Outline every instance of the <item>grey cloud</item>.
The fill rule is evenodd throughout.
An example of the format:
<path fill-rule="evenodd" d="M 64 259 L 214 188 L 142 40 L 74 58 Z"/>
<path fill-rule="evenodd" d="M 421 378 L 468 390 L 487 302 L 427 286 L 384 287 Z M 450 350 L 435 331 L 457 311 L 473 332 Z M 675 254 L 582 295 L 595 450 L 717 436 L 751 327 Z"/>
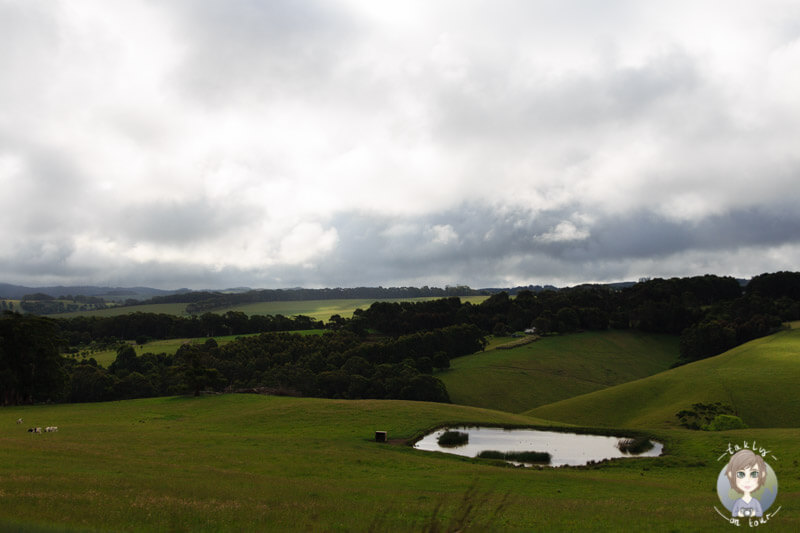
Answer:
<path fill-rule="evenodd" d="M 208 241 L 232 231 L 244 231 L 251 220 L 257 219 L 257 214 L 252 209 L 233 204 L 215 205 L 204 199 L 182 201 L 170 201 L 140 205 L 129 205 L 121 209 L 116 218 L 114 232 L 124 240 L 183 245 Z"/>
<path fill-rule="evenodd" d="M 613 117 L 633 116 L 646 111 L 666 99 L 675 98 L 680 99 L 692 95 L 703 82 L 694 58 L 679 50 L 673 50 L 672 52 L 654 57 L 643 66 L 622 68 L 613 72 L 605 83 L 599 83 L 600 87 L 589 87 L 601 90 L 604 84 L 607 88 L 607 95 L 610 102 L 608 109 Z"/>
<path fill-rule="evenodd" d="M 17 280 L 24 281 L 58 271 L 63 282 L 87 278 L 113 284 L 139 284 L 163 287 L 189 286 L 199 288 L 248 285 L 253 287 L 399 285 L 440 285 L 462 283 L 477 287 L 538 283 L 572 284 L 582 281 L 616 281 L 644 275 L 689 275 L 709 272 L 724 275 L 752 275 L 773 270 L 771 261 L 754 252 L 742 262 L 741 250 L 762 250 L 777 246 L 800 246 L 800 213 L 758 208 L 735 210 L 695 222 L 676 222 L 646 211 L 612 218 L 595 215 L 592 224 L 586 223 L 587 237 L 561 241 L 544 241 L 538 238 L 566 220 L 580 227 L 581 219 L 570 209 L 536 212 L 521 209 L 511 210 L 470 205 L 445 213 L 417 218 L 387 217 L 357 213 L 341 214 L 329 222 L 339 232 L 339 246 L 324 258 L 303 266 L 276 265 L 247 269 L 231 266 L 217 270 L 201 264 L 150 261 L 141 263 L 123 262 L 109 270 L 102 265 L 69 266 L 68 258 L 74 250 L 68 242 L 57 248 L 42 241 L 19 250 L 13 263 L 8 258 L 0 263 L 0 273 L 27 270 L 31 277 Z M 457 240 L 433 245 L 430 227 L 448 225 L 458 236 Z M 646 269 L 632 274 L 633 264 Z M 717 270 L 724 264 L 728 270 Z M 169 238 L 184 238 L 177 234 Z"/>
<path fill-rule="evenodd" d="M 18 232 L 38 235 L 63 232 L 80 227 L 90 214 L 86 210 L 86 204 L 92 204 L 92 198 L 87 196 L 85 180 L 72 157 L 58 149 L 22 140 L 15 140 L 5 146 L 11 148 L 21 161 L 20 175 L 14 176 L 11 189 L 6 191 L 7 195 L 4 202 L 5 216 L 14 221 L 14 225 Z"/>
<path fill-rule="evenodd" d="M 621 67 L 598 73 L 569 72 L 557 78 L 552 78 L 542 71 L 516 72 L 512 69 L 480 64 L 472 66 L 464 81 L 440 86 L 436 103 L 430 111 L 437 117 L 436 128 L 443 140 L 478 140 L 492 144 L 527 142 L 552 138 L 571 130 L 579 130 L 581 134 L 623 123 L 650 121 L 674 110 L 674 106 L 695 98 L 705 98 L 702 88 L 704 83 L 694 58 L 677 48 L 668 53 L 656 56 L 640 67 Z"/>
<path fill-rule="evenodd" d="M 585 240 L 574 243 L 561 243 L 550 246 L 548 252 L 554 256 L 569 261 L 586 262 L 596 260 L 630 260 L 648 258 L 654 259 L 692 251 L 704 251 L 710 254 L 747 247 L 769 247 L 800 243 L 800 214 L 772 206 L 768 208 L 755 207 L 735 209 L 719 215 L 708 216 L 698 221 L 675 221 L 650 212 L 637 212 L 622 216 L 602 218 L 591 226 L 591 235 Z"/>
<path fill-rule="evenodd" d="M 55 64 L 55 56 L 54 51 L 59 42 L 59 33 L 53 4 L 32 0 L 28 2 L 0 2 L 0 33 L 3 37 L 3 45 L 0 49 L 0 69 L 4 74 L 4 81 L 0 85 L 0 99 L 4 107 L 11 103 L 10 111 L 19 106 L 24 106 L 31 96 L 30 90 L 34 87 L 40 87 L 53 80 L 48 78 L 48 68 Z M 14 73 L 12 78 L 5 77 L 10 73 Z M 3 121 L 0 114 L 0 128 Z"/>
<path fill-rule="evenodd" d="M 378 284 L 390 280 L 437 279 L 452 283 L 482 281 L 493 286 L 505 279 L 563 279 L 573 277 L 580 279 L 611 280 L 624 276 L 629 265 L 638 260 L 665 260 L 687 254 L 705 252 L 711 256 L 737 253 L 738 249 L 800 244 L 800 214 L 759 208 L 734 210 L 718 216 L 710 216 L 698 222 L 676 222 L 650 212 L 640 212 L 614 217 L 595 216 L 593 223 L 585 225 L 589 236 L 570 240 L 546 242 L 536 238 L 548 232 L 561 222 L 575 219 L 573 209 L 536 213 L 523 210 L 497 211 L 484 207 L 467 206 L 447 213 L 409 220 L 402 220 L 360 215 L 343 216 L 332 222 L 340 235 L 340 247 L 319 268 L 318 279 L 340 279 L 344 285 L 372 280 Z M 427 246 L 425 229 L 438 224 L 449 224 L 459 236 L 458 242 L 439 246 Z M 386 231 L 402 222 L 415 229 L 399 235 Z"/>
<path fill-rule="evenodd" d="M 670 15 L 663 24 L 647 19 L 676 7 L 654 7 L 630 0 L 612 2 L 599 11 L 589 2 L 452 1 L 432 4 L 400 21 L 385 21 L 354 3 L 315 0 L 151 1 L 136 23 L 115 35 L 112 20 L 99 31 L 84 21 L 103 20 L 105 4 L 81 4 L 67 10 L 32 0 L 0 3 L 0 72 L 0 156 L 24 161 L 20 175 L 3 179 L 4 250 L 0 250 L 0 281 L 71 278 L 79 282 L 167 286 L 429 284 L 503 285 L 505 280 L 555 280 L 620 279 L 635 266 L 680 273 L 682 268 L 722 265 L 745 249 L 767 251 L 746 260 L 748 267 L 770 270 L 769 258 L 787 265 L 800 247 L 800 214 L 790 201 L 798 176 L 796 103 L 779 90 L 796 82 L 795 78 L 749 66 L 768 63 L 779 46 L 785 47 L 782 67 L 797 61 L 788 44 L 796 40 L 798 8 L 782 5 L 752 8 L 753 32 L 737 44 L 753 56 L 740 63 L 715 33 L 706 47 L 674 25 L 678 18 Z M 224 261 L 215 261 L 207 248 L 233 235 L 262 240 L 240 256 L 243 265 L 298 256 L 288 248 L 304 239 L 283 239 L 270 220 L 281 216 L 287 227 L 317 223 L 339 235 L 335 247 L 296 266 L 218 267 L 238 261 L 233 245 Z M 217 159 L 248 174 L 214 199 L 203 197 L 204 188 L 167 183 L 172 196 L 153 203 L 151 194 L 139 194 L 153 179 L 203 180 Z M 431 179 L 408 182 L 408 195 L 395 199 L 395 213 L 409 212 L 404 203 L 419 199 L 418 215 L 381 216 L 352 210 L 373 204 L 371 184 L 419 174 Z M 175 45 L 163 57 L 144 58 L 125 52 L 151 35 L 147 22 L 165 15 L 170 33 L 153 42 Z M 280 216 L 241 207 L 254 204 L 253 191 L 270 191 L 281 204 Z M 342 187 L 305 203 L 305 194 L 329 170 Z M 719 12 L 707 24 L 718 24 L 722 36 L 740 27 L 738 17 Z M 172 259 L 191 248 L 185 263 L 149 260 L 166 250 Z M 432 52 L 450 36 L 449 48 L 439 57 Z M 254 187 L 275 177 L 281 187 Z"/>
<path fill-rule="evenodd" d="M 175 74 L 176 83 L 188 95 L 216 105 L 231 105 L 241 98 L 269 99 L 278 95 L 291 97 L 298 91 L 315 91 L 336 63 L 335 58 L 354 30 L 354 23 L 340 10 L 331 9 L 329 3 L 312 0 L 281 0 L 266 2 L 243 0 L 225 2 L 205 1 L 178 2 L 173 17 L 177 31 L 183 35 L 187 51 L 184 61 Z"/>
<path fill-rule="evenodd" d="M 67 261 L 74 251 L 74 247 L 69 240 L 61 240 L 29 239 L 23 242 L 14 243 L 9 251 L 13 251 L 13 257 L 8 255 L 0 255 L 0 274 L 12 277 L 22 276 L 27 279 L 36 279 L 40 276 L 47 276 L 57 271 L 63 272 L 66 266 Z M 10 246 L 7 241 L 6 246 Z"/>

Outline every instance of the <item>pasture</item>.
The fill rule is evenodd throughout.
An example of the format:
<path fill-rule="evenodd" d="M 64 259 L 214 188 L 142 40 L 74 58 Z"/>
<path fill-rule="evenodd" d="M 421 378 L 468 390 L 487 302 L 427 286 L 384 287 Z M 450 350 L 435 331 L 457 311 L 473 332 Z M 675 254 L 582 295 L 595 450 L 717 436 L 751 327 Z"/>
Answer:
<path fill-rule="evenodd" d="M 67 318 L 79 316 L 94 316 L 105 317 L 125 315 L 136 312 L 149 313 L 160 313 L 181 316 L 186 316 L 186 303 L 163 303 L 161 304 L 147 304 L 131 306 L 111 306 L 105 309 L 52 314 L 47 316 L 55 318 Z"/>
<path fill-rule="evenodd" d="M 800 380 L 800 329 L 792 329 L 748 342 L 720 355 L 675 368 L 646 378 L 532 409 L 527 414 L 575 424 L 591 424 L 612 427 L 637 427 L 662 428 L 677 427 L 679 420 L 674 414 L 696 403 L 724 402 L 731 405 L 749 427 L 800 427 L 800 398 L 797 393 Z"/>
<path fill-rule="evenodd" d="M 450 369 L 437 373 L 437 377 L 445 383 L 453 403 L 490 408 L 510 412 L 521 412 L 543 405 L 655 374 L 668 369 L 678 358 L 678 340 L 674 336 L 650 334 L 640 332 L 612 330 L 546 337 L 532 343 L 506 350 L 495 349 L 498 345 L 515 340 L 509 338 L 493 339 L 486 351 L 452 360 Z"/>
<path fill-rule="evenodd" d="M 610 530 L 699 531 L 729 527 L 713 509 L 717 499 L 712 489 L 720 467 L 716 460 L 730 442 L 757 439 L 779 455 L 780 499 L 785 511 L 770 522 L 770 531 L 792 531 L 800 527 L 800 516 L 791 509 L 797 500 L 800 451 L 796 446 L 800 429 L 762 429 L 712 433 L 662 429 L 652 434 L 667 444 L 668 456 L 649 459 L 620 460 L 601 467 L 538 470 L 502 467 L 493 462 L 415 450 L 400 443 L 382 444 L 372 441 L 375 429 L 387 430 L 390 439 L 409 439 L 446 422 L 478 422 L 486 424 L 547 425 L 545 421 L 521 415 L 454 405 L 393 401 L 352 401 L 237 395 L 219 395 L 199 398 L 179 397 L 87 404 L 4 408 L 0 413 L 0 492 L 0 530 L 47 531 L 441 531 L 461 525 L 476 531 L 606 531 Z M 59 425 L 58 434 L 30 434 L 14 422 L 20 416 L 26 424 Z"/>

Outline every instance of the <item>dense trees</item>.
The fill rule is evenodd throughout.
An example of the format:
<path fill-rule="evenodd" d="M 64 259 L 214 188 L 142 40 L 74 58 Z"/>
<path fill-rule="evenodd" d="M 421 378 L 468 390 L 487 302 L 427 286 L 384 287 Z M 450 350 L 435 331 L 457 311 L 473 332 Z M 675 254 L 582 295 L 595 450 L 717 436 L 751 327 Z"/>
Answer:
<path fill-rule="evenodd" d="M 786 272 L 782 271 L 777 273 L 765 274 L 754 277 L 748 284 L 746 289 L 747 295 L 753 295 L 758 294 L 763 297 L 776 299 L 781 298 L 786 298 L 796 301 L 800 301 L 800 272 Z"/>
<path fill-rule="evenodd" d="M 81 311 L 97 309 L 102 309 L 106 307 L 105 301 L 101 298 L 81 295 L 75 296 L 69 295 L 56 297 L 40 292 L 39 293 L 27 294 L 23 295 L 19 305 L 24 312 L 29 313 L 43 315 L 76 311 Z M 0 303 L 0 307 L 4 306 Z"/>
<path fill-rule="evenodd" d="M 138 356 L 133 346 L 125 344 L 118 349 L 115 361 L 106 369 L 99 366 L 92 359 L 85 361 L 62 357 L 57 350 L 58 330 L 55 321 L 38 317 L 8 313 L 0 323 L 2 334 L 0 346 L 1 380 L 4 404 L 52 400 L 80 402 L 122 399 L 168 394 L 197 394 L 206 390 L 267 389 L 275 393 L 342 398 L 391 398 L 434 401 L 449 401 L 447 392 L 440 380 L 430 375 L 435 369 L 448 367 L 451 358 L 475 352 L 485 346 L 483 332 L 474 326 L 460 325 L 398 337 L 360 336 L 348 330 L 332 331 L 319 335 L 302 335 L 285 332 L 243 337 L 221 347 L 211 338 L 201 345 L 184 344 L 174 356 L 146 353 Z"/>
<path fill-rule="evenodd" d="M 499 334 L 535 327 L 538 334 L 566 333 L 578 330 L 593 330 L 634 328 L 642 331 L 681 335 L 681 364 L 717 354 L 749 340 L 774 332 L 785 321 L 800 319 L 800 274 L 780 272 L 755 277 L 745 292 L 735 278 L 708 275 L 687 278 L 653 279 L 620 289 L 607 286 L 586 285 L 562 290 L 547 290 L 535 293 L 522 289 L 514 299 L 504 292 L 496 293 L 479 305 L 463 304 L 456 298 L 420 303 L 377 303 L 355 315 L 350 323 L 338 321 L 337 328 L 358 326 L 360 330 L 371 329 L 394 335 L 460 323 L 473 324 L 485 332 Z"/>
<path fill-rule="evenodd" d="M 323 322 L 301 315 L 290 318 L 280 315 L 269 316 L 259 315 L 248 316 L 241 312 L 230 311 L 222 315 L 206 313 L 199 316 L 183 317 L 173 315 L 137 312 L 113 317 L 83 316 L 56 320 L 70 345 L 84 344 L 109 338 L 120 339 L 157 339 L 235 335 L 280 331 L 291 331 L 324 328 Z"/>
<path fill-rule="evenodd" d="M 71 396 L 76 402 L 131 397 L 142 389 L 156 393 L 185 393 L 198 394 L 204 390 L 237 390 L 266 389 L 275 393 L 338 398 L 391 398 L 434 401 L 449 401 L 447 392 L 440 380 L 430 375 L 435 369 L 449 366 L 449 359 L 479 350 L 484 346 L 483 333 L 473 326 L 454 326 L 430 332 L 392 338 L 363 338 L 348 331 L 328 332 L 322 335 L 303 335 L 288 333 L 272 333 L 242 338 L 220 347 L 212 338 L 201 345 L 183 345 L 172 358 L 150 354 L 138 356 L 130 345 L 120 348 L 116 359 L 107 371 L 81 364 L 76 370 L 74 378 L 87 387 L 87 392 L 81 397 L 72 389 Z"/>
<path fill-rule="evenodd" d="M 62 399 L 63 389 L 68 379 L 60 352 L 62 345 L 58 327 L 54 321 L 33 315 L 23 315 L 6 311 L 0 317 L 0 399 L 3 405 L 50 400 L 54 401 Z"/>

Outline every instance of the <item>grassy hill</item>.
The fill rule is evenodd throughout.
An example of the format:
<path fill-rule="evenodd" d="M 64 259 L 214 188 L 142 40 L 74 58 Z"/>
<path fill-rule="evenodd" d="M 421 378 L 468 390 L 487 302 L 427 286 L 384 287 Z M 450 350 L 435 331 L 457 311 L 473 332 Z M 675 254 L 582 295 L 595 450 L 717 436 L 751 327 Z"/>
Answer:
<path fill-rule="evenodd" d="M 374 430 L 388 430 L 390 439 L 407 439 L 443 422 L 476 422 L 502 424 L 543 424 L 540 419 L 456 405 L 395 401 L 353 401 L 237 395 L 183 397 L 86 404 L 14 407 L 0 409 L 0 495 L 0 531 L 444 531 L 465 522 L 474 531 L 606 531 L 610 530 L 691 531 L 728 527 L 714 511 L 711 489 L 720 467 L 715 460 L 728 443 L 754 438 L 770 446 L 780 458 L 778 471 L 784 508 L 800 488 L 797 445 L 800 430 L 790 429 L 715 433 L 668 430 L 656 433 L 667 445 L 668 457 L 625 460 L 601 467 L 581 469 L 519 469 L 499 467 L 484 461 L 419 451 L 400 444 L 373 443 Z M 789 531 L 800 528 L 800 515 L 787 511 L 770 521 L 770 530 Z M 30 425 L 59 425 L 59 433 L 31 434 L 24 429 Z M 13 422 L 20 416 L 26 421 L 20 426 Z"/>
<path fill-rule="evenodd" d="M 522 412 L 532 408 L 658 373 L 669 368 L 678 358 L 678 340 L 675 336 L 657 335 L 631 331 L 603 331 L 542 338 L 536 342 L 508 350 L 494 349 L 453 360 L 450 369 L 435 375 L 445 383 L 453 403 L 483 407 L 512 412 Z"/>
<path fill-rule="evenodd" d="M 733 406 L 737 414 L 751 427 L 800 427 L 800 397 L 797 392 L 800 381 L 800 330 L 793 329 L 755 340 L 735 348 L 718 356 L 683 366 L 636 381 L 536 408 L 527 412 L 531 415 L 578 424 L 589 424 L 616 427 L 675 427 L 678 423 L 675 413 L 696 403 L 724 402 Z"/>

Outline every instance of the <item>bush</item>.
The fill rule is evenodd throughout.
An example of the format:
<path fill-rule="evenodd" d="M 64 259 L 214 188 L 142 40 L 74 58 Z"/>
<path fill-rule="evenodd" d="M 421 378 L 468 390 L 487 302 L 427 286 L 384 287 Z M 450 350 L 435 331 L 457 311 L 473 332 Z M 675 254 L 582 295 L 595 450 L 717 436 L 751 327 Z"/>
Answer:
<path fill-rule="evenodd" d="M 748 427 L 742 420 L 740 417 L 734 415 L 724 414 L 718 414 L 711 423 L 703 426 L 702 429 L 708 431 L 720 431 L 736 429 L 743 429 Z"/>
<path fill-rule="evenodd" d="M 520 452 L 503 452 L 491 450 L 479 452 L 478 457 L 488 459 L 497 459 L 522 463 L 550 463 L 551 459 L 551 455 L 547 452 L 528 451 Z"/>
<path fill-rule="evenodd" d="M 735 413 L 731 405 L 720 402 L 706 404 L 700 403 L 696 403 L 692 405 L 692 409 L 686 409 L 682 410 L 675 415 L 680 421 L 681 425 L 690 429 L 699 430 L 712 422 L 716 416 L 724 414 L 728 415 Z"/>
<path fill-rule="evenodd" d="M 619 440 L 617 446 L 620 452 L 637 455 L 647 451 L 653 448 L 653 443 L 646 437 L 638 437 L 634 438 L 624 438 Z"/>
<path fill-rule="evenodd" d="M 447 431 L 438 437 L 437 441 L 440 446 L 445 447 L 455 447 L 464 445 L 468 443 L 469 437 L 468 433 L 457 431 Z"/>

